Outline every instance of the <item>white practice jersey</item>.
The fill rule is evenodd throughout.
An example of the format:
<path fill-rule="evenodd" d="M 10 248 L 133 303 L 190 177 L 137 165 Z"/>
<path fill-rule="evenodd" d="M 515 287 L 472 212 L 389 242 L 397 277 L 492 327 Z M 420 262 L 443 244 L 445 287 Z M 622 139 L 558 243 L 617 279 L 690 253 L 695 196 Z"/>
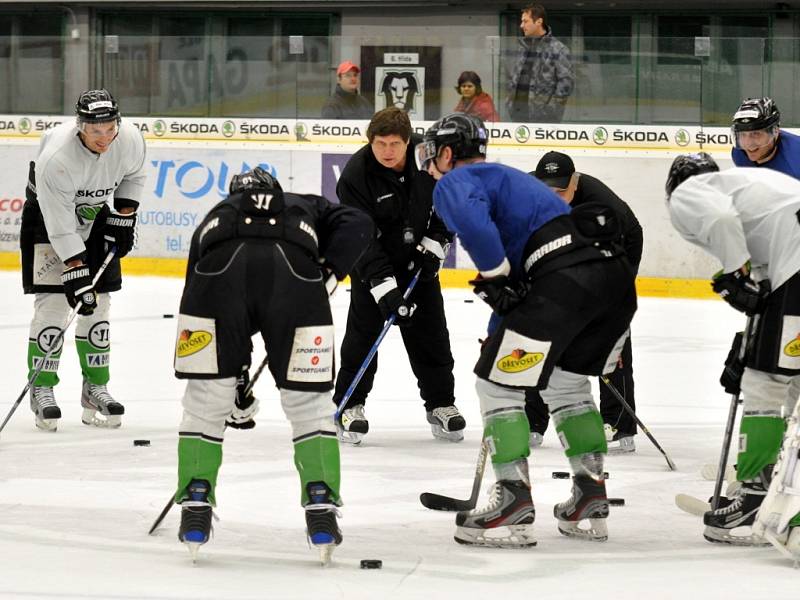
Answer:
<path fill-rule="evenodd" d="M 723 273 L 733 272 L 749 260 L 755 272 L 769 278 L 772 288 L 776 289 L 800 270 L 800 181 L 774 170 L 758 168 L 734 168 L 722 172 L 706 173 L 691 177 L 675 189 L 667 203 L 673 225 L 686 240 L 706 250 L 722 263 Z"/>
<path fill-rule="evenodd" d="M 78 128 L 74 122 L 64 123 L 46 132 L 41 139 L 39 154 L 35 162 L 35 180 L 37 197 L 51 244 L 62 262 L 86 250 L 84 242 L 89 236 L 93 221 L 81 216 L 92 211 L 81 211 L 82 207 L 103 205 L 109 203 L 113 209 L 113 198 L 123 198 L 140 202 L 146 178 L 144 173 L 145 145 L 142 135 L 134 125 L 122 121 L 118 135 L 105 153 L 96 154 L 85 148 L 78 135 Z"/>

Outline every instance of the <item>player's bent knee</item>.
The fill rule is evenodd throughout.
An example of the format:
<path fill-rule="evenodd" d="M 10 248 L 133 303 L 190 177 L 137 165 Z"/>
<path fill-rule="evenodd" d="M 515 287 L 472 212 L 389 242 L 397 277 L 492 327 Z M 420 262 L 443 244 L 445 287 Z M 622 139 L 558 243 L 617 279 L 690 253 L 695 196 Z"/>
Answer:
<path fill-rule="evenodd" d="M 333 417 L 335 408 L 331 400 L 331 392 L 317 392 L 292 390 L 281 388 L 280 393 L 282 407 L 287 418 L 290 422 L 292 428 L 293 440 L 302 437 L 318 432 L 335 432 Z"/>
<path fill-rule="evenodd" d="M 213 439 L 222 439 L 224 435 L 225 421 L 233 409 L 236 393 L 236 378 L 231 377 L 222 379 L 191 379 L 187 381 L 186 389 L 182 401 L 184 412 L 180 427 L 180 432 L 194 433 Z"/>

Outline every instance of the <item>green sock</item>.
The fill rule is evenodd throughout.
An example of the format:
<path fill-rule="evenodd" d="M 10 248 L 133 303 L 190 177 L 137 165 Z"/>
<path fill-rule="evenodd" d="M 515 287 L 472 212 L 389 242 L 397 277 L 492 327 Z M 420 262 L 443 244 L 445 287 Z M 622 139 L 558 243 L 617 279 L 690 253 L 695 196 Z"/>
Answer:
<path fill-rule="evenodd" d="M 109 368 L 110 344 L 102 348 L 96 347 L 87 339 L 75 339 L 76 345 L 83 377 L 91 383 L 97 385 L 104 385 L 108 383 L 109 379 Z"/>
<path fill-rule="evenodd" d="M 305 506 L 309 501 L 306 487 L 309 482 L 321 481 L 327 484 L 333 495 L 332 501 L 336 504 L 341 506 L 340 487 L 340 458 L 338 441 L 333 435 L 317 435 L 294 443 L 294 462 L 300 478 L 301 490 L 301 505 Z"/>
<path fill-rule="evenodd" d="M 61 353 L 61 348 L 58 351 L 51 354 L 44 367 L 36 378 L 33 385 L 44 387 L 53 387 L 58 384 L 59 378 L 57 374 Z M 31 377 L 46 353 L 40 349 L 37 341 L 29 341 L 27 362 L 28 366 L 28 377 Z"/>
<path fill-rule="evenodd" d="M 210 442 L 196 437 L 180 437 L 178 444 L 178 487 L 174 498 L 177 503 L 187 498 L 186 488 L 193 479 L 200 479 L 208 481 L 210 486 L 209 502 L 215 505 L 215 491 L 217 476 L 222 460 L 222 444 Z"/>
<path fill-rule="evenodd" d="M 511 463 L 520 459 L 527 458 L 530 453 L 529 443 L 530 429 L 524 410 L 520 409 L 490 416 L 485 419 L 484 430 L 484 438 L 489 445 L 493 465 Z"/>
<path fill-rule="evenodd" d="M 739 441 L 739 451 L 737 459 L 737 480 L 742 481 L 753 479 L 767 466 L 776 462 L 779 454 L 785 428 L 783 419 L 775 416 L 743 416 L 740 426 Z"/>

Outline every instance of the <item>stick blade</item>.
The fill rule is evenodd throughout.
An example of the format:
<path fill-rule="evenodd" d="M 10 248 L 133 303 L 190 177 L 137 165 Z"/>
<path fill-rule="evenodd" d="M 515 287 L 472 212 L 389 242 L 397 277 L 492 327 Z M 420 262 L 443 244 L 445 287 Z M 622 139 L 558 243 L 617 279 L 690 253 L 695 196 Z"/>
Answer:
<path fill-rule="evenodd" d="M 420 501 L 423 506 L 429 509 L 441 511 L 454 512 L 469 510 L 475 508 L 475 504 L 469 500 L 461 500 L 433 493 L 425 492 L 420 494 Z"/>

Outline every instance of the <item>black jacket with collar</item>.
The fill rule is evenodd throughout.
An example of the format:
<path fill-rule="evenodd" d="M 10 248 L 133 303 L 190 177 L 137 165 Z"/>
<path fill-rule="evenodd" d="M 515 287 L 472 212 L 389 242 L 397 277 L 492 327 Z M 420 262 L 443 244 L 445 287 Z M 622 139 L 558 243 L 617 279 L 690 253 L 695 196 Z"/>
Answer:
<path fill-rule="evenodd" d="M 403 279 L 409 279 L 408 265 L 415 257 L 415 249 L 420 240 L 426 236 L 443 243 L 452 241 L 452 237 L 441 220 L 433 211 L 432 197 L 435 180 L 429 175 L 417 169 L 414 152 L 416 144 L 422 141 L 421 137 L 413 133 L 406 152 L 406 165 L 403 173 L 404 183 L 399 180 L 400 174 L 381 165 L 375 157 L 369 144 L 365 145 L 352 156 L 342 172 L 337 185 L 337 195 L 343 204 L 358 208 L 369 214 L 377 227 L 376 238 L 358 262 L 354 272 L 356 277 L 366 283 L 395 275 Z M 413 243 L 404 242 L 404 230 L 413 232 Z"/>

